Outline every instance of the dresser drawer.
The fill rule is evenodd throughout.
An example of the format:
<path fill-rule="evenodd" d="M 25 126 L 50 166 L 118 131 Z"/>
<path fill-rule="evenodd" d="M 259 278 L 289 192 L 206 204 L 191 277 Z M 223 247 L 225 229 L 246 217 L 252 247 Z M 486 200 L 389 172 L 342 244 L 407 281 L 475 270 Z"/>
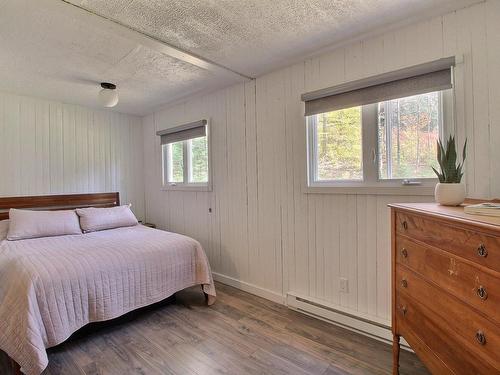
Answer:
<path fill-rule="evenodd" d="M 435 247 L 437 247 L 464 258 L 487 267 L 496 271 L 500 271 L 500 237 L 491 236 L 471 229 L 471 230 L 456 226 L 452 226 L 438 220 L 404 212 L 398 211 L 396 214 L 396 233 L 407 236 Z"/>
<path fill-rule="evenodd" d="M 437 370 L 430 368 L 436 375 L 448 374 L 465 375 L 485 375 L 498 374 L 499 370 L 483 359 L 479 357 L 469 349 L 468 344 L 450 330 L 446 325 L 434 318 L 428 310 L 408 298 L 401 296 L 400 302 L 406 309 L 405 315 L 398 318 L 398 333 L 405 338 L 411 347 L 417 346 L 419 342 L 424 342 L 429 349 L 428 351 L 432 353 L 440 359 L 446 366 L 437 367 L 440 365 L 439 361 L 435 361 Z M 426 363 L 430 363 L 427 358 L 422 358 Z"/>
<path fill-rule="evenodd" d="M 457 299 L 426 281 L 412 271 L 402 266 L 398 266 L 396 273 L 396 312 L 397 326 L 404 322 L 419 335 L 429 335 L 422 338 L 437 354 L 446 363 L 451 366 L 449 361 L 455 358 L 460 359 L 472 366 L 477 366 L 480 372 L 464 372 L 486 374 L 500 373 L 500 327 Z M 401 284 L 401 280 L 406 280 L 406 285 Z"/>
<path fill-rule="evenodd" d="M 500 273 L 476 266 L 447 252 L 421 244 L 415 242 L 399 234 L 396 238 L 396 261 L 415 271 L 426 279 L 433 282 L 468 304 L 472 305 L 479 311 L 485 314 L 500 325 Z"/>
<path fill-rule="evenodd" d="M 455 375 L 457 374 L 448 367 L 444 362 L 427 344 L 422 337 L 421 337 L 414 331 L 415 327 L 411 327 L 406 321 L 402 320 L 398 326 L 399 327 L 398 334 L 404 337 L 421 361 L 425 363 L 426 367 L 432 374 L 447 375 Z"/>

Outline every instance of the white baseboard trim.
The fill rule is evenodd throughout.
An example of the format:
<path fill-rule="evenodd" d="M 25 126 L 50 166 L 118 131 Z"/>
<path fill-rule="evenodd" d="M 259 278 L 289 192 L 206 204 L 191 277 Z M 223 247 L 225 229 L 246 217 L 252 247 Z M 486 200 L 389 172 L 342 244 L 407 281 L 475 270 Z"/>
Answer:
<path fill-rule="evenodd" d="M 272 301 L 281 304 L 285 305 L 285 297 L 280 294 L 258 286 L 236 279 L 232 277 L 220 274 L 221 273 L 212 272 L 214 280 L 219 282 L 239 289 L 244 291 L 255 295 Z"/>
<path fill-rule="evenodd" d="M 297 295 L 293 293 L 287 293 L 287 303 L 288 307 L 294 310 L 341 327 L 364 335 L 386 343 L 391 344 L 393 340 L 390 322 L 382 319 L 364 314 L 331 304 L 309 297 Z M 401 337 L 401 346 L 403 349 L 410 350 L 407 342 Z"/>
<path fill-rule="evenodd" d="M 308 297 L 295 295 L 290 292 L 287 296 L 287 303 L 289 307 L 297 311 L 310 315 L 343 327 L 363 333 L 371 337 L 387 342 L 392 341 L 392 335 L 389 323 L 376 318 L 370 319 L 366 317 L 362 317 L 357 313 L 352 312 L 345 309 L 340 309 L 338 306 L 330 305 L 322 301 L 320 302 Z"/>

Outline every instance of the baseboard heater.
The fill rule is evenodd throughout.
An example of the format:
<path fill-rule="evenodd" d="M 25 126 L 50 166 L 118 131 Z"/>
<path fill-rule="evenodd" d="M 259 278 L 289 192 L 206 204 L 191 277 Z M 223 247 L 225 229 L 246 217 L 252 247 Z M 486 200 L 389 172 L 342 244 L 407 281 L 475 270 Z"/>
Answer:
<path fill-rule="evenodd" d="M 379 318 L 361 314 L 357 312 L 331 305 L 313 298 L 297 295 L 293 293 L 287 293 L 287 303 L 288 307 L 294 310 L 305 314 L 328 322 L 341 327 L 389 344 L 392 343 L 392 335 L 390 323 Z M 402 347 L 407 350 L 411 350 L 406 342 L 402 339 Z"/>

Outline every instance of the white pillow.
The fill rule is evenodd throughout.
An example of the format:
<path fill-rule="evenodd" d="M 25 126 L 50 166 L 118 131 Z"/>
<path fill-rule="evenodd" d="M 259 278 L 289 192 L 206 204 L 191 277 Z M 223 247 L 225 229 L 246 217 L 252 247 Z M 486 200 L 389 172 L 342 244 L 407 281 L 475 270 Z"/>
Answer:
<path fill-rule="evenodd" d="M 7 240 L 17 240 L 33 238 L 66 235 L 81 234 L 78 218 L 74 210 L 45 211 L 10 209 L 9 214 L 10 221 Z"/>
<path fill-rule="evenodd" d="M 7 234 L 9 229 L 9 220 L 1 220 L 0 223 L 0 241 L 1 241 L 7 238 Z"/>
<path fill-rule="evenodd" d="M 80 219 L 80 225 L 84 233 L 122 227 L 134 226 L 138 224 L 138 220 L 132 212 L 129 205 L 125 205 L 109 208 L 92 208 L 75 209 Z"/>

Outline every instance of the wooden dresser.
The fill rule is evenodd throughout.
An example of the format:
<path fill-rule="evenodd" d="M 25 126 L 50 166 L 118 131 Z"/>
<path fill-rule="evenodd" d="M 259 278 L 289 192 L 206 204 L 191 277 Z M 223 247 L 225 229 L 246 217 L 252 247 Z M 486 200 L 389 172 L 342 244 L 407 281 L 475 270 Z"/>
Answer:
<path fill-rule="evenodd" d="M 462 374 L 466 375 L 483 374 L 500 374 L 500 218 L 464 214 L 463 207 L 446 207 L 431 203 L 391 204 L 392 238 L 392 327 L 394 337 L 393 350 L 393 374 L 399 374 L 399 341 L 402 336 L 433 374 Z"/>

